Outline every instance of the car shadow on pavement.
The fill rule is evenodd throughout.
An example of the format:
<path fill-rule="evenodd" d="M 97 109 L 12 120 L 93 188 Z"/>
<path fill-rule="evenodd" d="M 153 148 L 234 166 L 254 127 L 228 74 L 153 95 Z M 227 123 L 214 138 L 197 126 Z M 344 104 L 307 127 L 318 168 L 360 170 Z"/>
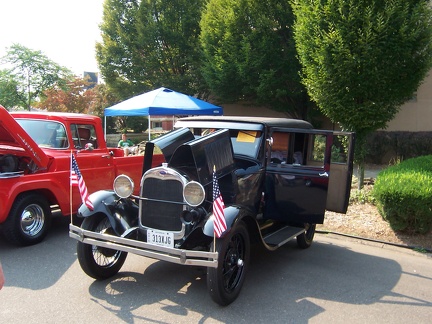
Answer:
<path fill-rule="evenodd" d="M 269 252 L 257 246 L 252 247 L 250 267 L 241 294 L 235 302 L 226 307 L 220 307 L 213 303 L 207 291 L 205 269 L 192 268 L 160 261 L 155 261 L 143 269 L 143 273 L 132 272 L 126 269 L 110 280 L 94 281 L 89 288 L 92 301 L 99 304 L 126 322 L 143 321 L 158 322 L 161 318 L 151 318 L 151 312 L 144 311 L 158 305 L 168 318 L 173 315 L 186 319 L 190 312 L 201 314 L 201 323 L 210 318 L 223 322 L 241 322 L 306 323 L 312 318 L 325 310 L 312 300 L 316 299 L 356 305 L 368 305 L 376 303 L 386 296 L 393 296 L 392 290 L 398 282 L 402 273 L 401 267 L 397 262 L 387 259 L 356 252 L 346 248 L 326 243 L 314 242 L 313 247 L 306 250 L 297 249 L 294 241 L 274 252 Z"/>
<path fill-rule="evenodd" d="M 46 238 L 40 243 L 32 246 L 18 247 L 0 238 L 0 258 L 5 273 L 6 281 L 5 285 L 34 290 L 38 290 L 45 289 L 53 285 L 64 275 L 67 270 L 76 260 L 76 243 L 68 237 L 68 231 L 70 219 L 71 218 L 60 216 L 58 217 L 53 217 L 50 230 Z"/>

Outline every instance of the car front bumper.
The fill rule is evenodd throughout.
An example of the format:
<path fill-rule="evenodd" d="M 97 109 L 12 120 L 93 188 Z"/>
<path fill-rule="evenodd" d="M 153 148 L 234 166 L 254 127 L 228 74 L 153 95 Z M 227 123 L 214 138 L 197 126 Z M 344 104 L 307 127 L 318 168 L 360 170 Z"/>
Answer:
<path fill-rule="evenodd" d="M 183 265 L 198 266 L 217 268 L 218 264 L 217 260 L 218 256 L 218 252 L 211 252 L 191 250 L 179 249 L 159 246 L 123 237 L 106 234 L 98 233 L 82 229 L 76 225 L 70 224 L 69 227 L 69 236 L 83 243 L 126 252 L 135 254 L 155 259 Z"/>

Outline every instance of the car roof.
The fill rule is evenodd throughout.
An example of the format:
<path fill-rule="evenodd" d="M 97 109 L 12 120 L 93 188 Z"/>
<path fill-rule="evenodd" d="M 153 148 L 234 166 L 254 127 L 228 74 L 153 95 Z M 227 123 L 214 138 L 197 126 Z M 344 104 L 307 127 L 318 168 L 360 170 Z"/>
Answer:
<path fill-rule="evenodd" d="M 258 124 L 268 127 L 295 128 L 310 129 L 314 127 L 308 122 L 303 120 L 297 119 L 274 117 L 268 117 L 246 116 L 228 116 L 201 116 L 187 117 L 179 119 L 180 122 L 223 122 L 229 123 Z"/>
<path fill-rule="evenodd" d="M 14 111 L 9 113 L 15 118 L 41 119 L 51 120 L 66 121 L 94 121 L 95 117 L 100 118 L 92 115 L 85 114 L 65 112 L 59 112 L 37 111 L 38 112 L 30 111 Z"/>

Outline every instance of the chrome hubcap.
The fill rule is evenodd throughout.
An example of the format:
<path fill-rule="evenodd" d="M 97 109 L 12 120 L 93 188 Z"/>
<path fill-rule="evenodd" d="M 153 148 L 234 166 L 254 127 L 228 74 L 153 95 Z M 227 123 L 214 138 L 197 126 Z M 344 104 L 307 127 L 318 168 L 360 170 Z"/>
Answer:
<path fill-rule="evenodd" d="M 44 211 L 40 206 L 35 204 L 31 204 L 24 209 L 21 215 L 21 228 L 24 234 L 30 236 L 34 236 L 38 234 L 42 229 L 44 225 L 45 219 Z"/>

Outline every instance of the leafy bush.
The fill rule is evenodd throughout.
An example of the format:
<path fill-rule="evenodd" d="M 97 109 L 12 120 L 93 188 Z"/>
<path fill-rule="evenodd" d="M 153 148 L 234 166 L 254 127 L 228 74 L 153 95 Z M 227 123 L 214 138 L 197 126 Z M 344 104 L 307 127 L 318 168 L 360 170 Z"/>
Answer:
<path fill-rule="evenodd" d="M 428 155 L 403 161 L 403 162 L 387 168 L 378 174 L 374 187 L 373 193 L 379 210 L 384 219 L 388 221 L 391 227 L 395 230 L 422 233 L 426 233 L 431 230 L 432 226 L 432 155 Z"/>
<path fill-rule="evenodd" d="M 351 190 L 349 201 L 350 204 L 356 203 L 361 204 L 366 204 L 366 203 L 374 205 L 376 204 L 375 198 L 373 194 L 372 193 L 372 188 L 369 184 L 369 186 L 365 186 L 361 189 L 359 190 L 357 189 Z"/>

